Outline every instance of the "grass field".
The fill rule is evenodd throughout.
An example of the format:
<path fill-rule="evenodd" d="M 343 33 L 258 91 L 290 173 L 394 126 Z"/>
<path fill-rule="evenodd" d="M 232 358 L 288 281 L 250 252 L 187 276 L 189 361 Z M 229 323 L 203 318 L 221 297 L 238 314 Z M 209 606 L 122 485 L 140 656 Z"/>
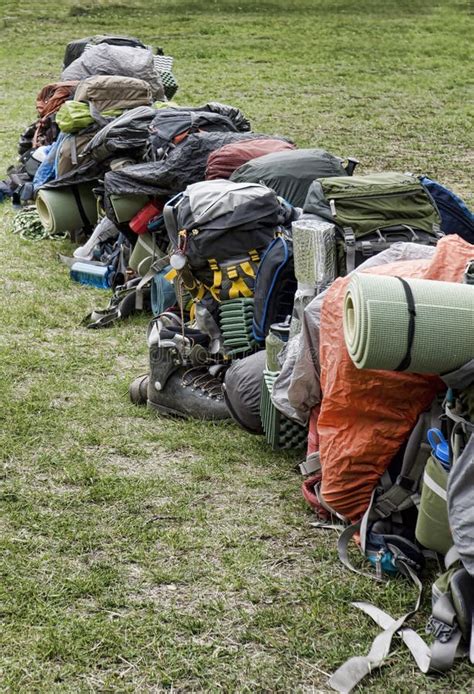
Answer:
<path fill-rule="evenodd" d="M 93 308 L 107 304 L 107 293 L 73 285 L 55 255 L 72 249 L 67 241 L 25 242 L 11 234 L 12 213 L 8 203 L 1 208 L 0 392 L 1 396 L 1 578 L 0 689 L 5 692 L 268 691 L 326 691 L 327 675 L 350 655 L 365 653 L 377 630 L 349 604 L 352 599 L 370 599 L 397 616 L 411 607 L 413 591 L 402 578 L 380 586 L 345 572 L 336 559 L 335 534 L 315 530 L 300 494 L 295 454 L 272 454 L 260 438 L 250 437 L 232 425 L 212 425 L 155 418 L 128 403 L 127 388 L 132 379 L 146 369 L 145 317 L 97 333 L 80 328 L 80 319 Z M 3 0 L 0 21 L 0 171 L 14 160 L 19 133 L 33 120 L 37 90 L 59 76 L 64 46 L 69 40 L 96 33 L 127 33 L 162 47 L 175 57 L 175 72 L 181 87 L 177 100 L 184 104 L 218 100 L 242 107 L 257 131 L 291 135 L 300 146 L 322 146 L 337 154 L 358 156 L 362 172 L 388 169 L 429 173 L 472 202 L 472 7 L 467 2 L 414 0 L 265 0 L 151 1 Z M 440 681 L 418 673 L 406 649 L 396 640 L 386 668 L 364 682 L 361 692 L 468 692 L 474 689 L 472 668 L 462 663 Z M 422 634 L 430 599 L 428 589 L 417 625 Z"/>

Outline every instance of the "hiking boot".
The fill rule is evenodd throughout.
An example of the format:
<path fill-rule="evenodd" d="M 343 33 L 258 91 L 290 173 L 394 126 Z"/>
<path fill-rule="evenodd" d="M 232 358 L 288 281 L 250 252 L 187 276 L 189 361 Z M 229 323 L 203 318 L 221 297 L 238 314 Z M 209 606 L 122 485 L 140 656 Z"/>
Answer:
<path fill-rule="evenodd" d="M 185 418 L 192 418 L 204 420 L 221 420 L 230 419 L 230 414 L 223 397 L 223 386 L 221 380 L 209 373 L 209 369 L 201 366 L 189 368 L 181 366 L 168 376 L 166 383 L 161 389 L 161 382 L 155 382 L 151 373 L 148 385 L 148 408 L 155 410 L 161 414 Z"/>

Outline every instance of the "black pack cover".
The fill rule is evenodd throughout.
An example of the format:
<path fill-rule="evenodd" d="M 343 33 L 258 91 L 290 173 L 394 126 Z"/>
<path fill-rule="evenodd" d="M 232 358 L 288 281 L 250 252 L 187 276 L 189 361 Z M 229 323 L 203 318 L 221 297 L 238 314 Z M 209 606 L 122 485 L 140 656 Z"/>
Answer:
<path fill-rule="evenodd" d="M 250 125 L 237 108 L 219 104 L 213 104 L 214 108 L 208 106 L 193 108 L 164 108 L 159 110 L 150 125 L 149 160 L 158 160 L 164 157 L 170 149 L 178 142 L 181 137 L 185 137 L 187 133 L 195 133 L 199 131 L 216 132 L 228 132 L 249 131 Z"/>
<path fill-rule="evenodd" d="M 142 161 L 146 148 L 149 126 L 156 113 L 156 109 L 146 106 L 140 106 L 125 112 L 101 129 L 91 141 L 86 149 L 86 153 L 91 155 L 98 162 L 106 161 L 116 157 L 123 157 L 130 158 L 136 161 Z"/>
<path fill-rule="evenodd" d="M 295 294 L 297 289 L 297 282 L 294 272 L 293 243 L 288 237 L 279 236 L 270 244 L 261 260 L 255 280 L 254 299 L 253 334 L 258 343 L 263 343 L 272 324 L 284 322 L 286 318 L 292 314 Z"/>
<path fill-rule="evenodd" d="M 249 133 L 231 132 L 203 132 L 190 135 L 179 145 L 172 150 L 165 160 L 145 163 L 125 167 L 118 171 L 106 173 L 105 184 L 107 194 L 127 195 L 141 193 L 153 195 L 171 195 L 185 190 L 186 186 L 204 179 L 208 156 L 212 152 L 226 144 L 253 139 L 261 139 L 268 136 Z"/>
<path fill-rule="evenodd" d="M 237 169 L 231 176 L 231 180 L 238 182 L 250 181 L 263 183 L 274 190 L 294 206 L 302 207 L 305 201 L 309 186 L 316 179 L 321 177 L 342 176 L 347 175 L 347 171 L 343 168 L 341 159 L 321 149 L 302 149 L 298 150 L 277 152 L 253 159 Z"/>
<path fill-rule="evenodd" d="M 247 432 L 255 434 L 264 434 L 260 417 L 260 405 L 262 381 L 266 358 L 265 351 L 262 350 L 243 359 L 234 360 L 226 373 L 224 384 L 224 397 L 232 418 Z"/>

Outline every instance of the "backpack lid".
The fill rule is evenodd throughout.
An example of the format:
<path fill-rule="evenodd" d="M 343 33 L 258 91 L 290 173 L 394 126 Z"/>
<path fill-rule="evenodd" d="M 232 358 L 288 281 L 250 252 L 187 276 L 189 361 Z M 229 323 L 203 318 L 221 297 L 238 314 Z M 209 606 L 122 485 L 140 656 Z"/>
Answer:
<path fill-rule="evenodd" d="M 237 208 L 241 207 L 251 200 L 268 196 L 272 196 L 272 191 L 264 185 L 249 183 L 236 183 L 222 179 L 218 179 L 210 181 L 200 182 L 188 186 L 184 195 L 188 198 L 192 217 L 189 229 L 195 228 L 230 213 L 235 212 Z M 234 224 L 242 224 L 249 221 L 248 215 L 254 214 L 252 209 L 242 208 L 242 214 L 240 219 L 235 219 Z M 275 201 L 275 206 L 279 205 L 277 197 L 273 194 Z"/>

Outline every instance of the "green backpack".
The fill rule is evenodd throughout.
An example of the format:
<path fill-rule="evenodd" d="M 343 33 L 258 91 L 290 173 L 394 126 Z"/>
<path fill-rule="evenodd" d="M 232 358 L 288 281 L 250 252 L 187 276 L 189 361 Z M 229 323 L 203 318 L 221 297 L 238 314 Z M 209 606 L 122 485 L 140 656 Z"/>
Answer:
<path fill-rule="evenodd" d="M 352 604 L 373 619 L 382 630 L 376 637 L 368 654 L 350 658 L 330 677 L 329 686 L 340 692 L 350 692 L 364 677 L 383 664 L 389 653 L 393 637 L 397 634 L 408 648 L 418 667 L 424 673 L 441 673 L 450 669 L 456 657 L 467 656 L 474 662 L 474 435 L 474 359 L 457 371 L 442 377 L 449 387 L 445 402 L 445 425 L 448 435 L 451 466 L 448 473 L 426 444 L 427 430 L 440 420 L 441 411 L 436 401 L 430 413 L 423 414 L 408 441 L 399 474 L 393 483 L 385 473 L 363 519 L 357 524 L 346 527 L 339 539 L 339 556 L 346 566 L 357 573 L 369 574 L 354 567 L 348 557 L 348 541 L 358 532 L 360 536 L 360 547 L 364 555 L 377 569 L 377 579 L 382 580 L 382 573 L 391 574 L 401 573 L 412 580 L 417 589 L 418 598 L 414 609 L 397 619 L 369 602 L 357 602 Z M 406 622 L 418 611 L 421 602 L 423 554 L 426 558 L 443 556 L 446 570 L 432 584 L 432 612 L 425 629 L 433 638 L 429 646 L 416 631 L 406 626 Z M 415 527 L 416 544 L 412 535 L 414 521 Z"/>
<path fill-rule="evenodd" d="M 442 234 L 440 230 L 440 215 L 433 200 L 417 178 L 409 174 L 391 173 L 381 173 L 362 176 L 350 176 L 319 178 L 310 185 L 304 206 L 304 212 L 334 224 L 337 232 L 337 262 L 339 275 L 348 274 L 369 257 L 383 251 L 394 243 L 403 241 L 435 246 Z"/>

